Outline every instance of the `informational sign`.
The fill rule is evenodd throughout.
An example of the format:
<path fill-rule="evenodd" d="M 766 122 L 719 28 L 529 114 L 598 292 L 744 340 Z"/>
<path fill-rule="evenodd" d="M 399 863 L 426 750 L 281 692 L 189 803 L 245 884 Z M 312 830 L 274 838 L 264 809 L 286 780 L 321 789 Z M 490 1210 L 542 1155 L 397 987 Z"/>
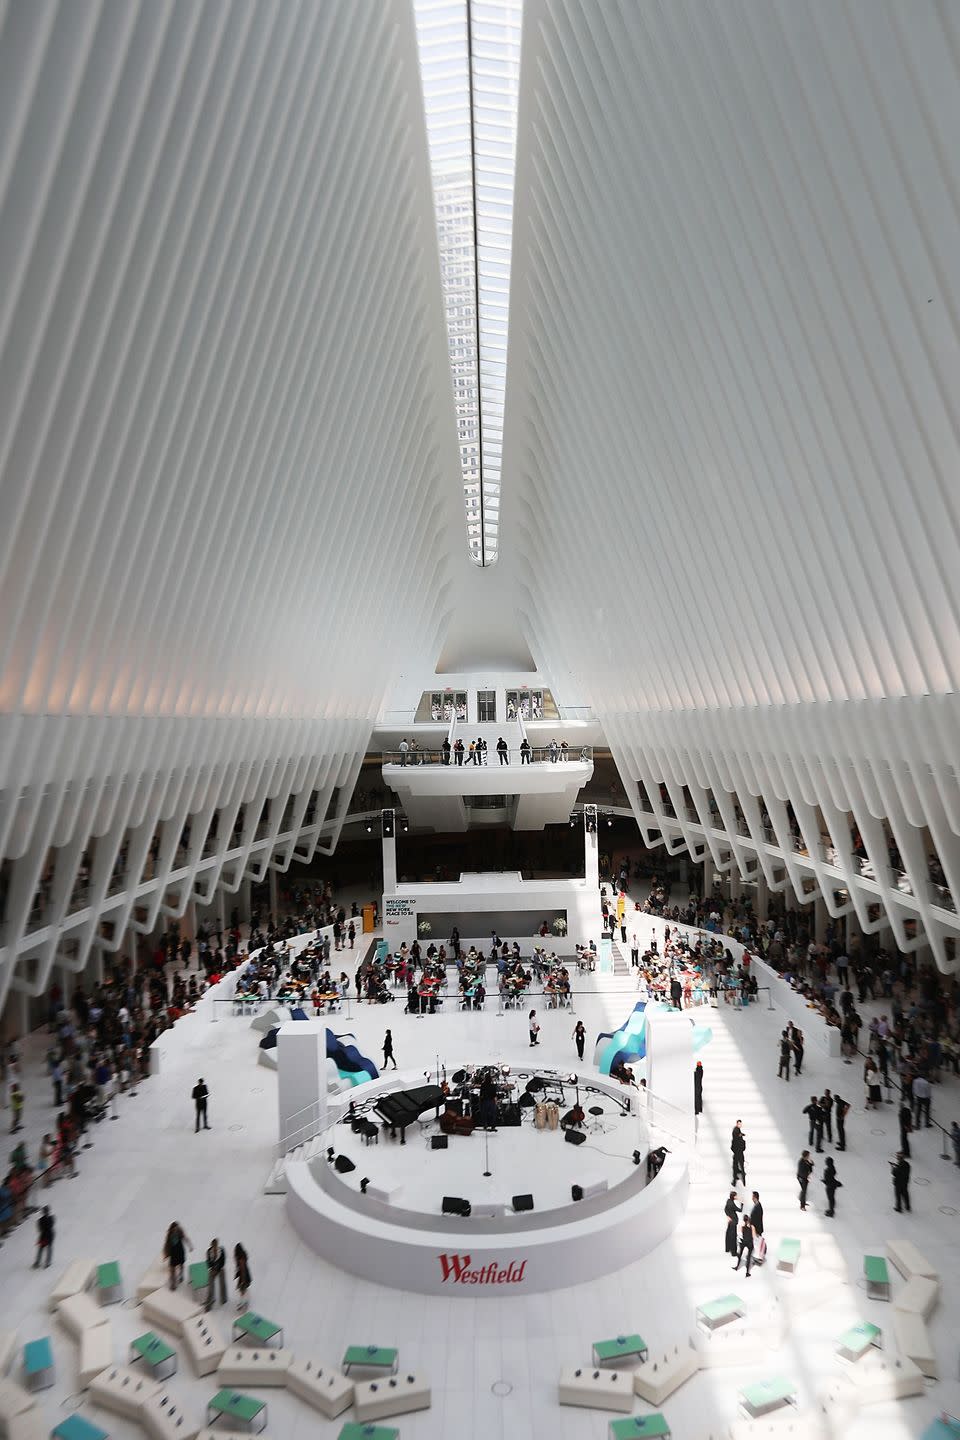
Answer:
<path fill-rule="evenodd" d="M 386 926 L 395 926 L 405 921 L 415 919 L 416 913 L 416 904 L 412 899 L 395 897 L 384 897 L 384 920 Z"/>

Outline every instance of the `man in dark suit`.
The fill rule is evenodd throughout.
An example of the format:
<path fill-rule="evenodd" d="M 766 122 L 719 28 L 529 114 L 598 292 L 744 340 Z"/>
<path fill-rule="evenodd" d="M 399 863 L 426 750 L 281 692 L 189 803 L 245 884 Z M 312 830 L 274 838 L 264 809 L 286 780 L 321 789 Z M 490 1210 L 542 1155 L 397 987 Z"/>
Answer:
<path fill-rule="evenodd" d="M 208 1125 L 207 1116 L 208 1088 L 201 1076 L 191 1094 L 195 1104 L 195 1134 L 199 1131 L 202 1123 L 204 1129 L 212 1128 Z"/>
<path fill-rule="evenodd" d="M 784 1030 L 781 1036 L 779 1047 L 780 1051 L 780 1061 L 778 1071 L 778 1078 L 784 1078 L 789 1082 L 792 1051 L 792 1044 L 788 1032 Z"/>
<path fill-rule="evenodd" d="M 850 1108 L 848 1103 L 838 1095 L 834 1095 L 833 1100 L 837 1134 L 837 1150 L 845 1150 L 845 1120 Z"/>
<path fill-rule="evenodd" d="M 807 1210 L 807 1191 L 809 1182 L 814 1166 L 810 1158 L 810 1151 L 805 1148 L 798 1163 L 797 1178 L 800 1188 L 800 1210 Z"/>
<path fill-rule="evenodd" d="M 756 1236 L 763 1236 L 764 1225 L 763 1209 L 758 1192 L 754 1191 L 752 1194 L 752 1206 L 749 1218 Z"/>
<path fill-rule="evenodd" d="M 911 1169 L 910 1161 L 900 1152 L 891 1166 L 895 1199 L 895 1210 L 900 1213 L 904 1207 L 909 1214 L 911 1208 L 909 1193 L 909 1184 Z"/>
<path fill-rule="evenodd" d="M 808 1146 L 814 1146 L 818 1153 L 822 1152 L 823 1117 L 818 1097 L 814 1095 L 802 1113 L 808 1117 L 809 1124 L 808 1135 Z"/>
<path fill-rule="evenodd" d="M 820 1100 L 823 1123 L 823 1127 L 828 1142 L 832 1144 L 833 1142 L 832 1120 L 833 1116 L 833 1097 L 830 1090 L 826 1089 Z"/>
<path fill-rule="evenodd" d="M 745 1181 L 745 1139 L 741 1127 L 741 1122 L 739 1119 L 733 1128 L 730 1147 L 732 1154 L 732 1169 L 733 1173 L 732 1182 L 735 1186 L 739 1176 Z"/>

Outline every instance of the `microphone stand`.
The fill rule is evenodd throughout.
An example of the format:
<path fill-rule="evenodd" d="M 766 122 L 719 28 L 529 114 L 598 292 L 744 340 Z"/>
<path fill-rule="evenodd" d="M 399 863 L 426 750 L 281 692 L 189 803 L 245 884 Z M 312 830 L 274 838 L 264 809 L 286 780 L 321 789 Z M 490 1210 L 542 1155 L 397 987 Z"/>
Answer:
<path fill-rule="evenodd" d="M 489 1129 L 485 1127 L 484 1132 L 485 1169 L 483 1173 L 484 1178 L 490 1178 L 492 1173 L 489 1167 Z"/>

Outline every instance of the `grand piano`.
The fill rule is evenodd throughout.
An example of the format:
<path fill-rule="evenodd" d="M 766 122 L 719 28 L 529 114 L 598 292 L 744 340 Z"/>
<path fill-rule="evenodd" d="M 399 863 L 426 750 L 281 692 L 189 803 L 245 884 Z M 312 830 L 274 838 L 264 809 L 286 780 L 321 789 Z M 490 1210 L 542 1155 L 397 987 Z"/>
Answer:
<path fill-rule="evenodd" d="M 407 1126 L 419 1120 L 424 1113 L 432 1109 L 438 1114 L 445 1101 L 444 1091 L 438 1085 L 428 1085 L 413 1089 L 385 1094 L 374 1104 L 374 1111 L 391 1126 L 391 1134 L 395 1137 L 397 1127 L 401 1132 L 401 1143 L 405 1145 L 405 1130 Z"/>

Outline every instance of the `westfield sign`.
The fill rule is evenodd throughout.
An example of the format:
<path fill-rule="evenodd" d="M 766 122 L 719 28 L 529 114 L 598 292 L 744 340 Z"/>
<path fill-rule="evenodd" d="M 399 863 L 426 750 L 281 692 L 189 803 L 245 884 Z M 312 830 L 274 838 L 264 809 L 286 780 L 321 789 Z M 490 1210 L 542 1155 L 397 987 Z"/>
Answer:
<path fill-rule="evenodd" d="M 438 1258 L 441 1266 L 443 1283 L 451 1279 L 454 1283 L 492 1285 L 522 1283 L 527 1261 L 513 1262 L 504 1267 L 492 1260 L 480 1268 L 471 1268 L 472 1255 L 442 1254 Z"/>

